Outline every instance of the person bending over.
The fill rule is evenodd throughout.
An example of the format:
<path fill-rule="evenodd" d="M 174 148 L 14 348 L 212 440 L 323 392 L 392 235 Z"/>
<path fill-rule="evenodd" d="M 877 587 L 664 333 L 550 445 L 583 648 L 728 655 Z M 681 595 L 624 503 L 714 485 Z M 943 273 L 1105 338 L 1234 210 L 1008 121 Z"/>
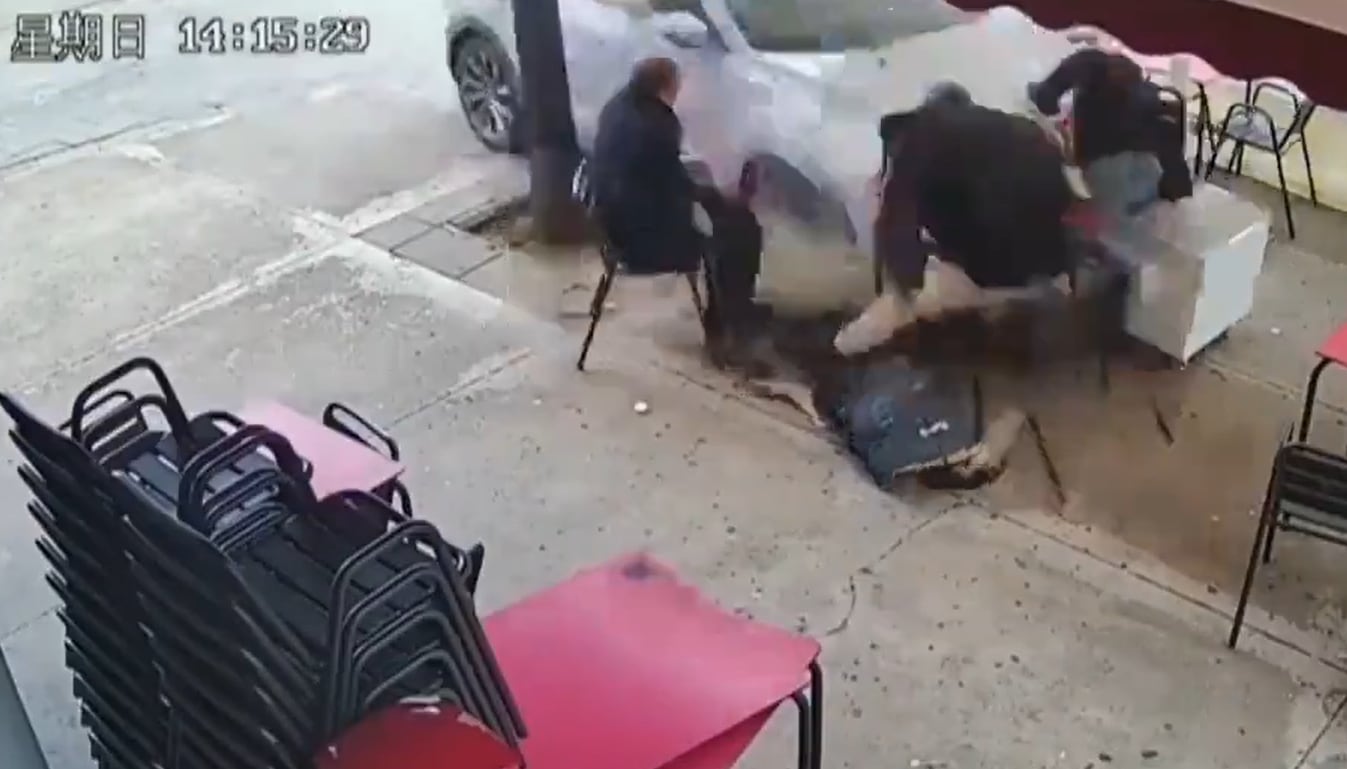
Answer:
<path fill-rule="evenodd" d="M 885 292 L 858 318 L 839 332 L 834 345 L 843 355 L 854 355 L 880 345 L 906 324 L 954 311 L 981 309 L 1038 291 L 1041 285 L 1072 275 L 1073 261 L 1069 226 L 1063 219 L 1076 199 L 1069 182 L 1060 146 L 1032 119 L 977 106 L 960 86 L 947 84 L 936 88 L 915 112 L 887 114 L 879 123 L 884 155 L 879 212 L 874 225 L 874 254 L 887 276 Z M 936 262 L 930 265 L 931 248 L 923 237 L 923 230 L 934 243 Z"/>
<path fill-rule="evenodd" d="M 1159 199 L 1175 200 L 1192 195 L 1191 178 L 1183 158 L 1184 129 L 1181 117 L 1181 106 L 1166 106 L 1158 87 L 1146 81 L 1140 66 L 1125 56 L 1087 47 L 1066 57 L 1044 81 L 1029 85 L 1029 96 L 1038 110 L 1049 117 L 1058 114 L 1063 96 L 1072 93 L 1072 146 L 1095 205 L 1103 214 L 1115 218 L 1131 217 Z"/>
<path fill-rule="evenodd" d="M 650 58 L 637 63 L 627 84 L 607 102 L 600 114 L 592 161 L 596 211 L 607 236 L 627 270 L 634 274 L 691 273 L 701 269 L 704 257 L 711 268 L 707 276 L 709 303 L 706 320 L 708 341 L 719 342 L 738 329 L 751 313 L 754 286 L 760 267 L 762 231 L 747 202 L 743 177 L 739 189 L 727 194 L 693 179 L 682 159 L 682 126 L 673 108 L 682 82 L 676 63 L 669 58 Z M 702 205 L 713 225 L 709 239 L 696 228 L 693 206 Z"/>

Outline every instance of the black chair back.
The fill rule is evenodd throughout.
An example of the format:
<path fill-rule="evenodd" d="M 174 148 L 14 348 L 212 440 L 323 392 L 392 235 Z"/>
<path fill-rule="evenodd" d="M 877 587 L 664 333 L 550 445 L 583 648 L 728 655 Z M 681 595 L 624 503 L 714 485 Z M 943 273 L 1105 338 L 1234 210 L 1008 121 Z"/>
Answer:
<path fill-rule="evenodd" d="M 26 506 L 42 531 L 36 544 L 51 566 L 45 579 L 63 602 L 57 613 L 66 629 L 65 653 L 96 757 L 110 766 L 303 768 L 337 731 L 374 708 L 410 696 L 448 696 L 514 746 L 526 731 L 479 623 L 471 594 L 483 559 L 480 545 L 466 552 L 444 540 L 434 527 L 368 492 L 340 492 L 318 502 L 309 483 L 313 469 L 282 436 L 219 411 L 188 417 L 158 364 L 137 358 L 99 378 L 79 395 L 63 428 L 53 428 L 1 393 L 0 407 L 13 421 L 9 434 L 24 462 L 17 472 L 32 494 Z M 326 420 L 355 441 L 381 442 L 394 458 L 398 447 L 356 416 L 329 409 Z M 158 387 L 148 395 L 118 388 L 134 372 L 149 373 Z M 581 173 L 579 189 L 588 197 L 588 175 Z"/>
<path fill-rule="evenodd" d="M 1291 120 L 1273 137 L 1276 144 L 1275 151 L 1284 152 L 1296 139 L 1303 139 L 1304 132 L 1317 107 L 1317 103 L 1303 94 L 1285 84 L 1272 80 L 1257 82 L 1251 93 L 1249 104 L 1255 106 L 1261 106 L 1260 100 L 1267 93 L 1275 94 L 1282 103 L 1289 103 L 1293 110 Z"/>
<path fill-rule="evenodd" d="M 1341 544 L 1347 545 L 1347 457 L 1305 444 L 1293 443 L 1279 448 L 1274 467 L 1273 502 L 1283 528 Z"/>

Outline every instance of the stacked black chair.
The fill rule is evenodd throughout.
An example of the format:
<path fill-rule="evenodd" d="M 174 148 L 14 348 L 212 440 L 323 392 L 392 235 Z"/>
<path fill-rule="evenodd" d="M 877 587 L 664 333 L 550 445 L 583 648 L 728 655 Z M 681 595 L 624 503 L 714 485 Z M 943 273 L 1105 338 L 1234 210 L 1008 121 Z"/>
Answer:
<path fill-rule="evenodd" d="M 0 405 L 14 421 L 11 438 L 25 461 L 19 472 L 35 497 L 28 506 L 44 532 L 38 544 L 52 566 L 47 580 L 61 597 L 67 656 L 95 759 L 104 767 L 182 769 L 303 768 L 341 731 L 374 710 L 411 696 L 444 699 L 462 708 L 514 746 L 525 730 L 478 622 L 470 595 L 483 559 L 480 545 L 466 553 L 445 541 L 429 523 L 411 518 L 406 491 L 345 492 L 317 501 L 308 483 L 311 469 L 279 434 L 218 412 L 188 418 L 160 367 L 140 358 L 100 378 L 76 398 L 70 419 L 58 430 L 1 394 Z M 159 392 L 140 396 L 111 387 L 133 371 L 152 373 Z"/>

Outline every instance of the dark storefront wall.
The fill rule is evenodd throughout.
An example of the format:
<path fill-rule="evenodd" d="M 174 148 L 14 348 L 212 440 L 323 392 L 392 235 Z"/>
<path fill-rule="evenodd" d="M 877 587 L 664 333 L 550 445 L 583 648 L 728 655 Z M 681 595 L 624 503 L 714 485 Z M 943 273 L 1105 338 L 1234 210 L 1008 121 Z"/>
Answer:
<path fill-rule="evenodd" d="M 1225 0 L 993 0 L 949 0 L 953 4 L 970 11 L 981 11 L 1004 5 L 1017 6 L 1043 26 L 1058 29 L 1084 24 L 1101 28 L 1140 53 L 1156 55 L 1186 52 L 1198 55 L 1226 75 L 1240 80 L 1272 76 L 1289 79 L 1325 106 L 1347 110 L 1347 77 L 1343 73 L 1347 52 L 1347 35 Z"/>

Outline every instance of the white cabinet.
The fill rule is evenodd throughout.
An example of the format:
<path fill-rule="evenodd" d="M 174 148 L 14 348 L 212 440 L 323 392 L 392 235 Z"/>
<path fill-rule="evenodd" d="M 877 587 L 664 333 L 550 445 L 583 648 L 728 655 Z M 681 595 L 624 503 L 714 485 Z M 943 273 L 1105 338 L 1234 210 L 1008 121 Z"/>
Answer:
<path fill-rule="evenodd" d="M 1200 184 L 1191 197 L 1176 203 L 1161 202 L 1131 221 L 1103 234 L 1102 239 L 1114 254 L 1127 260 L 1133 268 L 1126 320 L 1127 333 L 1184 363 L 1250 313 L 1270 231 L 1269 216 L 1257 206 L 1214 185 Z"/>

